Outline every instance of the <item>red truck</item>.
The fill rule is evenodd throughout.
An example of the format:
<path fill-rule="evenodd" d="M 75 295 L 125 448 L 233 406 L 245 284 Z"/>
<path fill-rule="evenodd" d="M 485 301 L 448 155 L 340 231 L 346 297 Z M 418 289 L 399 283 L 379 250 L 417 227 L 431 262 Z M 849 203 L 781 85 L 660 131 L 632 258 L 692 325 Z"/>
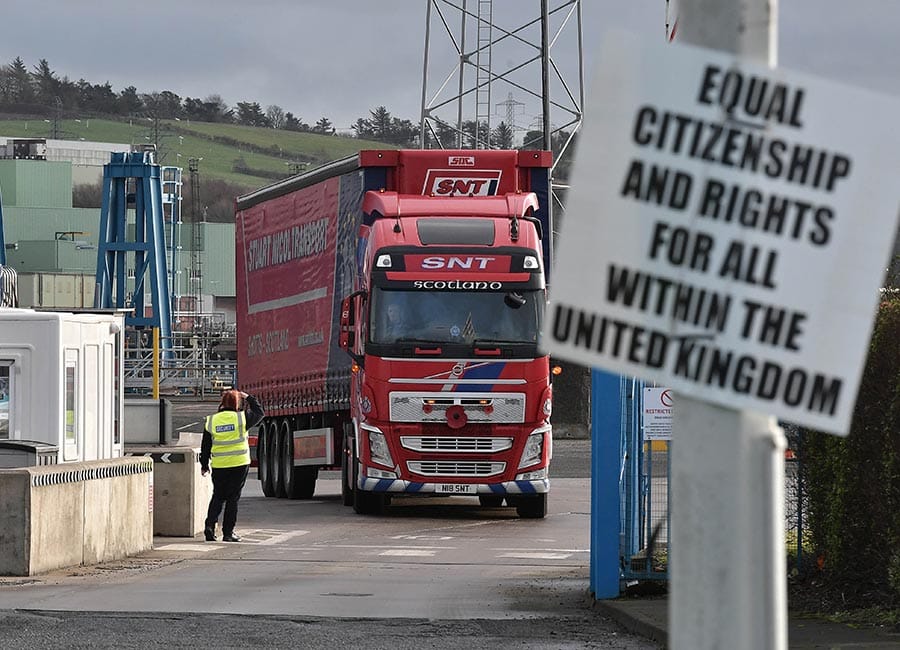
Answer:
<path fill-rule="evenodd" d="M 404 495 L 469 495 L 488 507 L 511 506 L 524 518 L 543 518 L 547 511 L 548 469 L 552 451 L 550 363 L 536 344 L 547 300 L 546 277 L 550 252 L 550 152 L 478 150 L 369 150 L 241 196 L 236 201 L 237 358 L 239 386 L 261 399 L 268 416 L 250 443 L 266 497 L 311 498 L 320 469 L 341 470 L 343 502 L 361 514 L 380 514 L 392 499 Z"/>

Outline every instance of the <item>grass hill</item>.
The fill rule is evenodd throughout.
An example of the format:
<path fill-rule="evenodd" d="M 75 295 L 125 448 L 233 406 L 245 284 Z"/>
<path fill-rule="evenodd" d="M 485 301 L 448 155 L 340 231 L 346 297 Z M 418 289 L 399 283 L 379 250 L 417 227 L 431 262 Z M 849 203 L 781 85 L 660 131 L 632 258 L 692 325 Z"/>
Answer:
<path fill-rule="evenodd" d="M 345 137 L 225 124 L 194 122 L 186 120 L 161 120 L 154 122 L 145 117 L 119 121 L 92 118 L 77 120 L 60 120 L 58 124 L 58 139 L 120 143 L 134 145 L 157 142 L 158 148 L 157 161 L 161 164 L 181 167 L 187 170 L 189 158 L 197 158 L 200 177 L 205 181 L 218 180 L 240 187 L 246 191 L 256 189 L 288 176 L 355 153 L 362 149 L 394 147 L 383 143 Z M 8 137 L 50 138 L 52 124 L 43 118 L 19 119 L 0 119 L 0 135 Z"/>

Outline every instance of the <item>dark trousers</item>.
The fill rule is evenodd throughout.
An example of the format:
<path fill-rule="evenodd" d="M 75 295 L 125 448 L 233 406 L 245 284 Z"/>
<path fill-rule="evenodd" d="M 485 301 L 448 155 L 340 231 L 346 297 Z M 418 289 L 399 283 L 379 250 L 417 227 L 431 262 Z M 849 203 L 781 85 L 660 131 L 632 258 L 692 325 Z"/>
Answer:
<path fill-rule="evenodd" d="M 237 518 L 238 504 L 249 470 L 249 465 L 226 468 L 212 468 L 211 472 L 212 476 L 213 492 L 209 505 L 205 526 L 207 530 L 214 530 L 224 503 L 224 514 L 222 526 L 222 533 L 226 536 L 232 534 Z"/>

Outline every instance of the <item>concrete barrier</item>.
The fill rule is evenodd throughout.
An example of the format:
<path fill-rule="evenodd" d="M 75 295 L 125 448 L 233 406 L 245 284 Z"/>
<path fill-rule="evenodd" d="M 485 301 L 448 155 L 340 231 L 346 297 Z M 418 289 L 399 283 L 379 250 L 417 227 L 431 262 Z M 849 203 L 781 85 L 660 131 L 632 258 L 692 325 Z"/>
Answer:
<path fill-rule="evenodd" d="M 69 566 L 90 565 L 131 556 L 152 548 L 153 478 L 153 462 L 145 458 L 119 458 L 56 465 L 0 470 L 0 576 L 30 576 Z"/>
<path fill-rule="evenodd" d="M 174 443 L 173 422 L 173 408 L 170 400 L 163 398 L 156 400 L 148 398 L 125 398 L 124 403 L 124 444 L 138 444 L 149 445 L 164 444 L 168 445 Z"/>
<path fill-rule="evenodd" d="M 201 476 L 199 462 L 199 449 L 187 446 L 148 446 L 126 445 L 124 454 L 128 457 L 142 456 L 152 459 L 154 464 L 154 498 L 153 535 L 191 537 L 203 531 L 205 518 L 211 493 L 211 478 Z"/>

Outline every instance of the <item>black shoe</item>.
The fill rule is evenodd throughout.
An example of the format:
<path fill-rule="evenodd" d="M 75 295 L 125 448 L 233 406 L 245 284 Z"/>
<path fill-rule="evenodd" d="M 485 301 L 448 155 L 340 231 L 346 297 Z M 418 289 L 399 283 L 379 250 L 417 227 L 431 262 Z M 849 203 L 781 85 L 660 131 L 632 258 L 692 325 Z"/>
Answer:
<path fill-rule="evenodd" d="M 238 536 L 233 534 L 224 534 L 222 540 L 222 541 L 227 542 L 240 542 L 241 540 L 242 539 Z"/>
<path fill-rule="evenodd" d="M 207 541 L 216 541 L 216 538 L 214 529 L 206 528 L 205 527 L 204 533 L 206 542 Z"/>

